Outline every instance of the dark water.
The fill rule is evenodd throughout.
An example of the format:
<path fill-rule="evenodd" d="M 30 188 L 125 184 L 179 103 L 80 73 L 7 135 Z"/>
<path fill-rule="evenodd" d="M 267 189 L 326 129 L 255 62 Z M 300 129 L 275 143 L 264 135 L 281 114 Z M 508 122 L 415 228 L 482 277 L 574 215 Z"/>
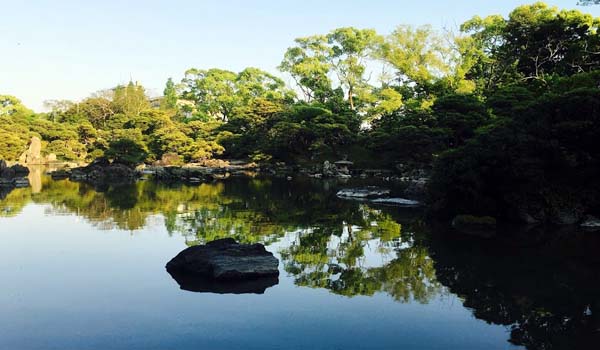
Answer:
<path fill-rule="evenodd" d="M 169 187 L 144 180 L 134 185 L 93 189 L 90 185 L 39 178 L 33 181 L 33 187 L 0 194 L 0 275 L 3 281 L 0 296 L 0 349 L 523 349 L 600 349 L 600 301 L 599 234 L 565 229 L 550 233 L 544 229 L 512 230 L 499 239 L 486 240 L 460 236 L 448 229 L 424 224 L 421 212 L 336 199 L 335 191 L 344 185 L 320 181 L 263 179 L 235 179 L 192 187 L 182 186 Z M 198 293 L 182 290 L 165 270 L 163 265 L 186 246 L 231 236 L 242 242 L 263 242 L 280 260 L 280 281 L 262 294 L 232 294 Z"/>

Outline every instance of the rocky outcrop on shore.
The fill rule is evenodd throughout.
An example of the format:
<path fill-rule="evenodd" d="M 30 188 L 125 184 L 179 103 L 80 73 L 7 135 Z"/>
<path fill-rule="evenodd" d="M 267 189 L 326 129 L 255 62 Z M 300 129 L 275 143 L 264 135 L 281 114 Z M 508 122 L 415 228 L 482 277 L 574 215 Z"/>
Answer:
<path fill-rule="evenodd" d="M 28 149 L 23 152 L 20 156 L 18 160 L 19 164 L 34 165 L 44 165 L 57 162 L 57 158 L 56 154 L 51 153 L 47 155 L 42 155 L 42 141 L 38 136 L 33 136 L 30 141 Z"/>
<path fill-rule="evenodd" d="M 259 170 L 258 165 L 254 163 L 221 161 L 222 162 L 213 162 L 209 164 L 187 164 L 183 166 L 144 166 L 137 169 L 143 174 L 152 176 L 155 180 L 166 182 L 183 182 L 193 184 L 209 181 L 225 179 L 234 176 L 254 176 Z"/>
<path fill-rule="evenodd" d="M 63 178 L 68 174 L 70 180 L 75 181 L 82 181 L 94 183 L 103 183 L 107 182 L 114 183 L 125 183 L 135 181 L 141 174 L 134 168 L 128 165 L 109 161 L 108 159 L 103 158 L 99 158 L 87 166 L 76 168 L 69 170 L 61 171 L 56 174 L 50 174 L 55 178 Z"/>
<path fill-rule="evenodd" d="M 29 181 L 27 177 L 29 174 L 29 170 L 28 168 L 18 164 L 9 167 L 7 163 L 4 160 L 0 160 L 0 187 L 14 188 L 15 187 L 25 187 L 29 186 Z"/>

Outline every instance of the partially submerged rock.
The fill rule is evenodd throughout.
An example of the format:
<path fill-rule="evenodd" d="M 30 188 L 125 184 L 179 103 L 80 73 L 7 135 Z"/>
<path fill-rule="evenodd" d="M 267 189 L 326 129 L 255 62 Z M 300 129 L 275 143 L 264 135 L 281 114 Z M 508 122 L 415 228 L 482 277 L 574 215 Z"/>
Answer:
<path fill-rule="evenodd" d="M 408 207 L 416 207 L 421 206 L 420 202 L 415 200 L 395 197 L 388 197 L 391 191 L 389 189 L 371 186 L 360 188 L 355 188 L 343 189 L 337 192 L 337 198 L 364 201 L 368 201 L 375 204 Z"/>
<path fill-rule="evenodd" d="M 584 229 L 593 231 L 600 230 L 600 219 L 596 217 L 589 215 L 588 215 L 580 225 Z"/>
<path fill-rule="evenodd" d="M 262 244 L 239 244 L 232 238 L 218 240 L 202 245 L 190 247 L 184 250 L 167 263 L 166 268 L 171 274 L 189 274 L 218 281 L 239 281 L 263 278 L 271 278 L 279 276 L 278 259 L 274 257 L 272 253 L 268 252 Z"/>
<path fill-rule="evenodd" d="M 371 200 L 371 202 L 376 204 L 391 205 L 409 207 L 416 207 L 422 205 L 419 201 L 402 198 L 379 198 Z"/>
<path fill-rule="evenodd" d="M 373 186 L 368 186 L 363 188 L 355 188 L 343 189 L 337 192 L 337 196 L 341 198 L 356 198 L 360 199 L 375 198 L 389 195 L 391 190 L 387 189 Z"/>

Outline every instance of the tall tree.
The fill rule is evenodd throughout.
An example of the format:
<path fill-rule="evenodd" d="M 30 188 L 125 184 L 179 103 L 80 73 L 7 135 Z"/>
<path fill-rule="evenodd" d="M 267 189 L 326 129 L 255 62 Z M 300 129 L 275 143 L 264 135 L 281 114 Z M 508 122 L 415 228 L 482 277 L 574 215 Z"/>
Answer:
<path fill-rule="evenodd" d="M 483 89 L 519 81 L 535 81 L 545 83 L 554 76 L 567 75 L 591 71 L 600 68 L 600 37 L 598 33 L 600 26 L 600 19 L 576 10 L 559 10 L 555 7 L 551 7 L 541 2 L 521 6 L 512 11 L 506 19 L 496 15 L 484 18 L 476 17 L 464 23 L 461 28 L 463 32 L 470 34 L 474 41 L 478 58 L 470 74 L 484 84 Z"/>
<path fill-rule="evenodd" d="M 175 84 L 172 79 L 172 78 L 169 77 L 166 83 L 163 93 L 164 99 L 163 97 L 162 107 L 166 109 L 172 109 L 176 108 L 178 98 L 176 89 Z"/>
<path fill-rule="evenodd" d="M 122 113 L 128 116 L 137 116 L 144 110 L 149 108 L 149 103 L 144 88 L 140 84 L 130 81 L 127 86 L 119 85 L 114 90 L 112 103 L 118 113 Z"/>
<path fill-rule="evenodd" d="M 332 82 L 329 76 L 331 69 L 331 64 L 328 58 L 332 55 L 331 49 L 327 44 L 327 38 L 321 35 L 307 37 L 295 39 L 296 46 L 289 48 L 286 52 L 283 60 L 279 67 L 281 71 L 289 73 L 295 81 L 297 85 L 309 102 L 315 100 L 323 103 L 332 93 Z"/>
<path fill-rule="evenodd" d="M 334 29 L 327 37 L 328 42 L 331 47 L 332 56 L 329 59 L 341 84 L 346 90 L 348 102 L 353 111 L 355 108 L 354 97 L 361 94 L 361 90 L 367 88 L 368 82 L 365 76 L 367 60 L 373 56 L 383 39 L 373 29 L 358 29 L 350 27 Z"/>
<path fill-rule="evenodd" d="M 431 93 L 435 85 L 442 83 L 454 91 L 466 92 L 470 90 L 465 79 L 465 66 L 467 62 L 460 53 L 460 49 L 467 46 L 468 42 L 462 37 L 454 37 L 450 33 L 442 34 L 435 31 L 429 26 L 415 27 L 404 25 L 398 27 L 387 37 L 380 50 L 379 54 L 383 61 L 396 69 L 397 81 L 403 86 L 415 85 L 417 91 Z"/>
<path fill-rule="evenodd" d="M 334 96 L 333 77 L 337 78 L 337 82 L 345 91 L 347 100 L 351 109 L 355 109 L 355 98 L 368 86 L 365 74 L 367 67 L 367 60 L 373 57 L 376 50 L 382 39 L 373 29 L 359 29 L 351 27 L 337 28 L 326 35 L 318 35 L 295 39 L 297 45 L 288 49 L 280 66 L 281 70 L 291 74 L 309 102 L 313 100 L 323 102 Z"/>
<path fill-rule="evenodd" d="M 183 97 L 194 102 L 198 111 L 208 117 L 225 121 L 229 118 L 234 108 L 239 105 L 239 99 L 235 92 L 237 74 L 233 72 L 216 68 L 207 70 L 203 70 L 193 68 L 186 71 L 185 76 L 181 83 L 184 85 Z"/>

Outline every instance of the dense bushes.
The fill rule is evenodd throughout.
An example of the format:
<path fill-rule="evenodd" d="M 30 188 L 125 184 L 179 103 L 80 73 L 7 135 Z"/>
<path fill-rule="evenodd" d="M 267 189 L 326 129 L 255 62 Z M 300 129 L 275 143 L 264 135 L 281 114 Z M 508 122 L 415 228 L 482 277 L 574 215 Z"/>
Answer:
<path fill-rule="evenodd" d="M 578 217 L 586 211 L 599 211 L 600 141 L 600 93 L 598 89 L 580 88 L 558 94 L 551 92 L 542 95 L 526 105 L 516 105 L 510 110 L 503 108 L 502 115 L 490 125 L 477 130 L 477 135 L 462 147 L 445 153 L 437 161 L 431 186 L 431 199 L 436 203 L 435 208 L 442 209 L 448 215 L 460 213 L 471 213 L 523 220 L 557 221 L 572 221 L 565 216 Z"/>

